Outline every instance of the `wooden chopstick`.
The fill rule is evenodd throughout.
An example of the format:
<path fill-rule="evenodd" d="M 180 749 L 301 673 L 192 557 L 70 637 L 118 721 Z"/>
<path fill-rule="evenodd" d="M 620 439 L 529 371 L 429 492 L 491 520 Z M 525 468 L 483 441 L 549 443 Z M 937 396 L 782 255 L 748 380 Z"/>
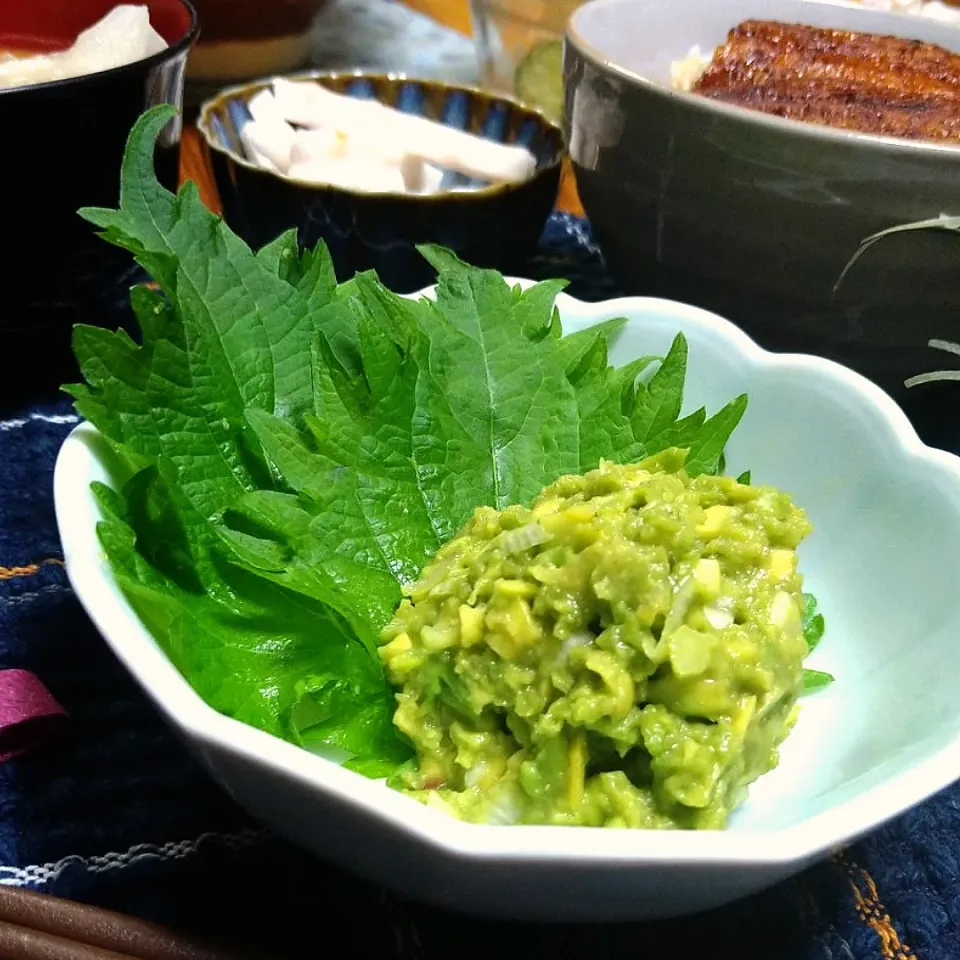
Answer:
<path fill-rule="evenodd" d="M 17 888 L 0 886 L 0 960 L 248 960 L 248 955 L 223 950 L 180 935 L 158 925 L 120 914 Z"/>
<path fill-rule="evenodd" d="M 0 921 L 0 960 L 136 960 L 128 954 L 121 954 L 109 950 Z"/>

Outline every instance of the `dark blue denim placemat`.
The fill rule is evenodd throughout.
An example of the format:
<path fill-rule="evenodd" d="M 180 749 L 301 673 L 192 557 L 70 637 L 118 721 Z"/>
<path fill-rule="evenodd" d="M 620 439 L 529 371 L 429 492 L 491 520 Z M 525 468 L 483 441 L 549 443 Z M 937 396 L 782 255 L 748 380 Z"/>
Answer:
<path fill-rule="evenodd" d="M 67 403 L 26 410 L 0 424 L 0 668 L 33 669 L 71 714 L 67 738 L 43 750 L 0 766 L 0 883 L 36 889 L 243 941 L 271 944 L 274 958 L 320 955 L 401 960 L 572 958 L 650 960 L 948 960 L 960 957 L 960 788 L 941 795 L 854 848 L 768 892 L 727 908 L 693 918 L 639 925 L 569 928 L 487 922 L 403 903 L 296 850 L 259 828 L 212 784 L 109 653 L 72 594 L 63 571 L 52 502 L 52 472 L 59 445 L 76 421 Z M 571 293 L 589 300 L 615 294 L 584 222 L 556 214 L 529 272 L 571 277 Z"/>

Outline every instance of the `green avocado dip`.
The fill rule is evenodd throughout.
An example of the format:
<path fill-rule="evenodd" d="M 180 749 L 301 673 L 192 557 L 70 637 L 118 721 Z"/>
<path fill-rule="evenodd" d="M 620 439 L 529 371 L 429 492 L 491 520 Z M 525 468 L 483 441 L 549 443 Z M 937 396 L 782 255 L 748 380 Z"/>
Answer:
<path fill-rule="evenodd" d="M 747 785 L 778 764 L 778 748 L 796 721 L 806 647 L 801 624 L 803 601 L 796 549 L 812 527 L 787 495 L 773 488 L 742 484 L 729 477 L 685 475 L 683 451 L 671 450 L 636 465 L 606 463 L 584 476 L 564 476 L 542 491 L 531 507 L 479 508 L 460 534 L 444 546 L 407 594 L 383 635 L 379 653 L 398 692 L 394 722 L 415 746 L 417 760 L 399 773 L 393 783 L 427 804 L 478 823 L 720 829 L 744 797 Z"/>

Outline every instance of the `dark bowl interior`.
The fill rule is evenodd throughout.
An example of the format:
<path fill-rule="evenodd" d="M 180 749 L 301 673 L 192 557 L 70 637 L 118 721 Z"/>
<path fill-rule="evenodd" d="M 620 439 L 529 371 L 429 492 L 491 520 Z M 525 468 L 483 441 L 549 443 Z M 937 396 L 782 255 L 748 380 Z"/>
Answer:
<path fill-rule="evenodd" d="M 309 74 L 312 79 L 335 91 L 362 98 L 373 98 L 403 111 L 419 114 L 496 141 L 527 146 L 538 160 L 535 175 L 523 183 L 487 187 L 476 191 L 419 196 L 354 193 L 340 188 L 299 184 L 245 162 L 238 132 L 250 117 L 245 105 L 265 84 L 259 83 L 228 91 L 204 106 L 199 126 L 211 148 L 211 160 L 227 223 L 256 249 L 290 228 L 297 228 L 302 246 L 313 246 L 321 238 L 327 243 L 340 279 L 373 267 L 385 283 L 399 292 L 411 292 L 431 283 L 434 275 L 414 248 L 419 243 L 438 243 L 453 250 L 470 263 L 509 272 L 519 271 L 535 247 L 558 194 L 563 144 L 561 130 L 541 115 L 515 102 L 473 89 L 374 74 Z"/>
<path fill-rule="evenodd" d="M 181 106 L 185 60 L 198 29 L 194 10 L 183 0 L 139 0 L 149 7 L 152 24 L 171 46 L 145 61 L 92 75 L 28 87 L 0 89 L 0 123 L 6 134 L 4 226 L 7 236 L 0 268 L 5 309 L 0 314 L 0 335 L 3 339 L 0 367 L 7 402 L 20 403 L 54 391 L 63 380 L 77 378 L 69 349 L 71 327 L 75 322 L 116 323 L 117 305 L 125 301 L 132 264 L 129 255 L 107 245 L 76 213 L 81 206 L 115 206 L 119 197 L 119 173 L 126 138 L 139 115 L 151 106 L 164 102 Z M 39 52 L 67 48 L 79 33 L 119 4 L 113 0 L 1 0 L 0 5 L 0 48 Z M 162 181 L 174 188 L 178 175 L 180 124 L 176 121 L 163 134 L 156 156 Z"/>

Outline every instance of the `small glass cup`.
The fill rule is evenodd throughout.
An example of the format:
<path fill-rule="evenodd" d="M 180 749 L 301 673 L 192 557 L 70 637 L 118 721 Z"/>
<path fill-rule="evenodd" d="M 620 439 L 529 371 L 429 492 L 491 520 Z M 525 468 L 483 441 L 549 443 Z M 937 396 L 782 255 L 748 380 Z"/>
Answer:
<path fill-rule="evenodd" d="M 495 90 L 518 95 L 557 120 L 562 112 L 562 82 L 560 55 L 563 35 L 570 16 L 584 0 L 470 0 L 481 80 L 485 85 Z"/>

